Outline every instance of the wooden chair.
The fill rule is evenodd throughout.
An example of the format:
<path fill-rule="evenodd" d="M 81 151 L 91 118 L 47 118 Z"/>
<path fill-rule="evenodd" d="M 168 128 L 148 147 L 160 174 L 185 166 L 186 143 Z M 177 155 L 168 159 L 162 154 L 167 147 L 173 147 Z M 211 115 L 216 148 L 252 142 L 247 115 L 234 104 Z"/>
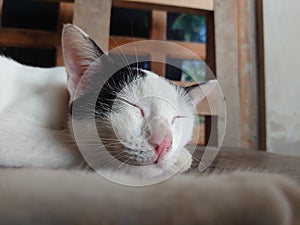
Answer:
<path fill-rule="evenodd" d="M 166 24 L 167 11 L 172 12 L 196 14 L 206 16 L 207 22 L 207 44 L 176 42 L 178 44 L 188 48 L 198 56 L 205 60 L 211 69 L 215 73 L 222 88 L 227 108 L 227 116 L 209 108 L 207 101 L 198 107 L 198 113 L 206 116 L 206 141 L 211 132 L 214 145 L 220 143 L 221 131 L 227 121 L 226 131 L 223 146 L 251 148 L 265 148 L 264 109 L 263 101 L 258 102 L 258 96 L 263 96 L 263 86 L 258 82 L 262 79 L 257 76 L 262 74 L 257 61 L 257 47 L 261 43 L 256 41 L 260 34 L 255 28 L 257 24 L 255 17 L 257 10 L 254 0 L 237 1 L 233 0 L 175 0 L 171 1 L 165 0 L 50 0 L 59 2 L 59 14 L 57 32 L 42 31 L 7 28 L 0 27 L 0 45 L 19 47 L 52 47 L 57 49 L 56 64 L 63 65 L 63 61 L 60 40 L 60 33 L 63 23 L 72 22 L 83 29 L 106 51 L 120 45 L 141 39 L 134 38 L 113 37 L 113 42 L 109 35 L 111 6 L 151 10 L 151 30 L 149 39 L 166 40 Z M 164 74 L 165 69 L 163 64 L 152 62 L 151 69 L 159 74 Z M 154 53 L 150 53 L 150 59 L 156 57 Z M 0 0 L 0 14 L 2 4 L 3 0 Z"/>

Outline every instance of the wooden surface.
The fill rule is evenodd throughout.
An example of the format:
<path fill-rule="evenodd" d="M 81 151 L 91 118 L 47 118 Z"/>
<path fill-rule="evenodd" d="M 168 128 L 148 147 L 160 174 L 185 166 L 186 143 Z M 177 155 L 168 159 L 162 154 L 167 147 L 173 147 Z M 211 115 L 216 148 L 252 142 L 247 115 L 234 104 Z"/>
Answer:
<path fill-rule="evenodd" d="M 255 0 L 235 1 L 237 0 L 215 0 L 214 9 L 215 40 L 216 64 L 216 73 L 224 94 L 227 111 L 227 116 L 219 114 L 218 121 L 218 130 L 221 131 L 225 126 L 226 119 L 227 120 L 225 137 L 222 145 L 229 146 L 258 149 L 259 134 L 265 135 L 264 126 L 258 125 L 265 123 L 263 115 L 258 118 L 258 100 L 264 97 L 257 90 L 258 74 L 257 51 L 257 26 L 256 15 L 257 9 Z M 265 149 L 262 143 L 260 145 L 261 149 Z M 259 107 L 264 107 L 261 103 Z M 262 137 L 261 143 L 264 141 Z M 258 132 L 261 128 L 261 133 Z M 219 133 L 219 138 L 222 136 Z"/>
<path fill-rule="evenodd" d="M 249 171 L 264 172 L 276 173 L 288 176 L 300 182 L 300 157 L 292 156 L 286 156 L 269 153 L 262 151 L 249 150 L 234 148 L 227 148 L 221 149 L 219 153 L 213 162 L 208 168 L 205 172 L 199 172 L 198 166 L 199 164 L 198 160 L 200 160 L 203 154 L 203 147 L 197 147 L 194 153 L 194 158 L 192 169 L 188 172 L 200 175 L 215 172 L 231 172 L 237 170 Z"/>
<path fill-rule="evenodd" d="M 166 40 L 167 26 L 167 12 L 165 11 L 161 11 L 153 10 L 151 13 L 151 21 L 150 36 L 149 38 L 153 40 Z M 150 55 L 150 68 L 153 72 L 162 76 L 165 76 L 166 68 L 165 61 L 166 63 L 166 55 L 162 52 L 151 52 Z M 153 58 L 160 59 L 159 61 L 153 61 Z"/>
<path fill-rule="evenodd" d="M 129 7 L 131 6 L 137 8 L 141 8 L 146 10 L 155 9 L 166 10 L 168 9 L 173 11 L 177 9 L 180 9 L 181 11 L 185 10 L 204 11 L 213 11 L 214 5 L 214 0 L 188 0 L 188 2 L 185 0 L 171 0 L 173 1 L 167 0 L 113 0 L 113 2 L 114 6 L 123 7 Z M 74 0 L 40 0 L 38 1 L 67 2 L 74 2 Z"/>
<path fill-rule="evenodd" d="M 100 47 L 104 51 L 108 51 L 109 47 L 109 39 L 110 17 L 112 3 L 111 0 L 75 0 L 74 12 L 73 17 L 73 23 L 78 26 L 86 32 Z"/>
<path fill-rule="evenodd" d="M 223 92 L 227 111 L 227 116 L 223 112 L 218 115 L 218 129 L 220 133 L 226 128 L 225 136 L 223 142 L 223 146 L 232 147 L 241 147 L 241 133 L 240 129 L 241 125 L 240 112 L 240 96 L 239 89 L 238 60 L 237 17 L 236 0 L 215 0 L 214 16 L 215 30 L 216 63 L 216 73 Z M 221 140 L 222 134 L 218 133 L 219 141 L 220 144 Z"/>
<path fill-rule="evenodd" d="M 257 47 L 256 15 L 255 0 L 244 0 L 242 1 L 237 1 L 238 23 L 238 72 L 239 84 L 240 102 L 241 130 L 241 146 L 248 148 L 258 148 L 258 116 L 257 101 L 258 97 L 257 86 Z"/>
<path fill-rule="evenodd" d="M 1 27 L 0 30 L 0 45 L 10 47 L 22 47 L 49 48 L 54 48 L 56 47 L 58 42 L 60 42 L 59 35 L 55 32 L 47 31 L 33 30 L 27 29 L 5 28 Z"/>
<path fill-rule="evenodd" d="M 132 8 L 140 9 L 145 10 L 160 10 L 173 12 L 186 13 L 197 14 L 206 15 L 213 11 L 214 7 L 214 0 L 188 0 L 190 1 L 182 0 L 128 0 L 113 0 L 113 5 L 117 7 Z"/>
<path fill-rule="evenodd" d="M 200 59 L 205 60 L 206 58 L 206 45 L 202 43 L 194 43 L 179 41 L 172 41 L 170 42 L 181 46 L 191 51 L 191 53 L 188 53 L 184 51 L 179 52 L 170 48 L 168 49 L 164 49 L 164 53 L 169 57 L 172 58 L 176 58 L 194 60 Z M 122 45 L 125 45 L 131 43 L 135 41 L 141 41 L 146 40 L 148 39 L 140 38 L 134 38 L 118 36 L 111 36 L 110 39 L 109 43 L 110 49 L 113 49 L 121 45 L 122 47 L 122 50 L 125 54 L 134 55 L 138 52 L 138 55 L 149 55 L 154 52 L 150 52 L 148 49 L 144 49 L 140 48 L 136 50 L 130 46 L 127 47 Z"/>
<path fill-rule="evenodd" d="M 150 4 L 163 6 L 176 7 L 188 8 L 200 10 L 205 10 L 212 11 L 213 9 L 213 0 L 188 0 L 190 1 L 182 0 L 171 0 L 173 1 L 167 0 L 121 0 L 124 2 L 132 2 L 146 4 L 144 5 Z"/>

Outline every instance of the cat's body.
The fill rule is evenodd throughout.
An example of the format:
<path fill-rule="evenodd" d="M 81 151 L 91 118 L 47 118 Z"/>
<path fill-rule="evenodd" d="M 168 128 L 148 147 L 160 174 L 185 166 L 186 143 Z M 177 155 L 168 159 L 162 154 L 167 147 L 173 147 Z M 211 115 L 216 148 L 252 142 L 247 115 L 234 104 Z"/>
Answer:
<path fill-rule="evenodd" d="M 104 88 L 96 102 L 91 105 L 95 108 L 89 109 L 91 88 L 99 83 L 90 80 L 102 64 L 95 62 L 103 53 L 82 31 L 68 24 L 63 35 L 63 43 L 67 74 L 63 68 L 42 69 L 25 66 L 0 56 L 0 167 L 82 168 L 88 166 L 79 151 L 81 140 L 76 140 L 76 131 L 73 126 L 78 126 L 86 145 L 101 151 L 102 147 L 95 143 L 94 134 L 86 124 L 94 122 L 99 135 L 111 154 L 124 151 L 127 158 L 133 160 L 133 168 L 118 175 L 127 181 L 161 175 L 166 171 L 184 171 L 190 167 L 191 155 L 183 148 L 191 136 L 194 123 L 193 106 L 205 97 L 192 86 L 184 90 L 150 72 L 131 68 L 116 73 L 118 79 L 126 79 L 131 75 L 132 84 L 120 83 L 113 79 Z M 215 175 L 203 178 L 181 175 L 163 183 L 138 188 L 126 187 L 109 182 L 100 177 L 90 173 L 57 170 L 53 171 L 36 169 L 0 169 L 0 224 L 160 224 L 247 225 L 300 225 L 300 190 L 298 184 L 279 176 L 264 174 L 239 173 L 232 175 Z M 216 85 L 209 83 L 204 85 L 202 91 L 206 94 Z M 102 172 L 108 176 L 117 171 L 108 167 Z M 88 80 L 79 85 L 81 78 L 87 71 Z M 168 104 L 164 104 L 160 99 L 167 100 Z M 177 120 L 184 122 L 180 127 Z M 153 167 L 147 167 L 150 161 Z M 97 163 L 104 163 L 96 158 Z M 79 141 L 79 149 L 75 144 Z"/>
<path fill-rule="evenodd" d="M 71 138 L 67 131 L 69 94 L 66 88 L 67 75 L 64 68 L 54 68 L 48 69 L 25 66 L 4 57 L 0 56 L 0 119 L 1 123 L 0 132 L 0 166 L 5 167 L 31 167 L 60 168 L 79 167 L 83 164 L 83 160 L 80 154 L 76 148 L 69 146 Z"/>

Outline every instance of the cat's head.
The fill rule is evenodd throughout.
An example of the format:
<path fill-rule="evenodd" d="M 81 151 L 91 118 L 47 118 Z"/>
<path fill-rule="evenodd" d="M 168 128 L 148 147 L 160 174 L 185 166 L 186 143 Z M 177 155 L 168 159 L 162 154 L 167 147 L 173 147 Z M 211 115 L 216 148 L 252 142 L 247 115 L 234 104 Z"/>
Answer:
<path fill-rule="evenodd" d="M 149 71 L 127 65 L 118 68 L 113 59 L 105 54 L 85 32 L 73 25 L 65 25 L 62 40 L 65 64 L 68 75 L 68 86 L 71 97 L 70 111 L 75 120 L 95 120 L 98 134 L 109 153 L 121 161 L 131 165 L 138 166 L 152 165 L 149 169 L 146 176 L 154 176 L 172 169 L 180 156 L 184 146 L 190 141 L 195 121 L 194 108 L 215 86 L 217 82 L 213 81 L 184 88 L 177 86 L 170 81 Z M 77 108 L 74 114 L 74 103 Z M 92 99 L 96 92 L 96 99 Z M 85 129 L 81 132 L 90 132 Z M 146 170 L 141 170 L 144 175 Z"/>

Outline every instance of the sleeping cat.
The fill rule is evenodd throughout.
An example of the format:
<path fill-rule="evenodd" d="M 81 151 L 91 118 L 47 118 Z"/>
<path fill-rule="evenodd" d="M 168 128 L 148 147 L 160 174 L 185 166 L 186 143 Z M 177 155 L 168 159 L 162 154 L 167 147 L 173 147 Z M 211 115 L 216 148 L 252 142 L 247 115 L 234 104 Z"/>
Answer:
<path fill-rule="evenodd" d="M 99 167 L 108 164 L 107 155 L 115 157 L 125 172 L 147 178 L 170 172 L 184 171 L 190 167 L 191 161 L 191 154 L 184 147 L 191 138 L 195 121 L 194 108 L 205 96 L 215 88 L 216 84 L 215 80 L 185 88 L 180 87 L 161 77 L 149 71 L 127 65 L 121 67 L 117 61 L 103 52 L 86 33 L 74 25 L 66 25 L 63 30 L 62 41 L 66 72 L 64 68 L 58 68 L 44 69 L 25 66 L 4 57 L 0 57 L 0 119 L 1 123 L 0 134 L 0 166 L 11 167 L 35 167 L 58 168 L 87 167 L 85 161 L 78 150 L 77 145 L 86 158 L 94 161 L 93 167 Z M 95 157 L 96 151 L 110 153 Z M 91 129 L 91 123 L 95 123 L 96 130 Z M 99 136 L 103 145 L 96 142 Z M 77 142 L 72 138 L 74 135 Z"/>
<path fill-rule="evenodd" d="M 215 88 L 216 80 L 183 89 L 149 71 L 127 66 L 116 70 L 115 63 L 112 58 L 104 54 L 101 50 L 82 30 L 72 25 L 65 25 L 62 37 L 66 68 L 43 69 L 25 66 L 4 57 L 0 57 L 0 167 L 84 168 L 88 166 L 83 157 L 87 159 L 92 167 L 107 169 L 103 172 L 109 174 L 116 169 L 121 169 L 125 163 L 130 169 L 120 171 L 120 176 L 126 180 L 156 177 L 164 173 L 184 171 L 190 167 L 191 155 L 184 147 L 191 137 L 195 120 L 193 107 Z M 265 174 L 243 173 L 197 177 L 189 175 L 181 175 L 161 183 L 145 187 L 135 188 L 118 185 L 91 173 L 68 170 L 34 169 L 0 169 L 0 224 L 154 224 L 253 225 L 300 225 L 300 190 L 297 184 L 281 176 Z M 94 149 L 97 153 L 102 151 L 121 162 L 117 168 L 111 167 L 110 161 L 95 154 Z M 109 79 L 103 79 L 114 70 Z M 99 144 L 98 137 L 103 143 Z M 93 125 L 95 130 L 90 129 Z"/>

